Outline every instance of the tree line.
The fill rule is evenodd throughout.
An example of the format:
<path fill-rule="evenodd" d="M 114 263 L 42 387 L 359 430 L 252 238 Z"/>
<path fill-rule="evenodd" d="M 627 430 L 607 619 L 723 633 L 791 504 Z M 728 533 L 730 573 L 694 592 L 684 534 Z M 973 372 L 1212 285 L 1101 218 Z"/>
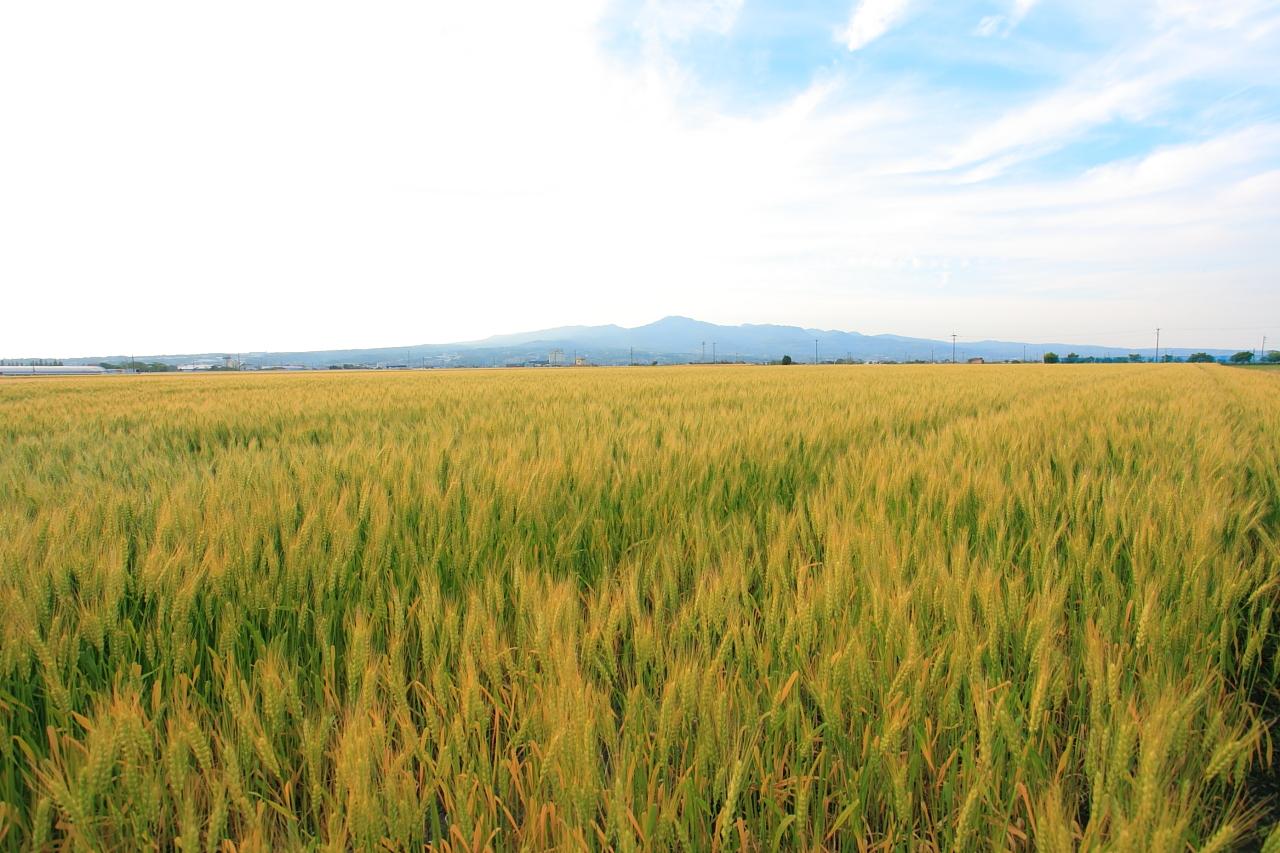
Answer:
<path fill-rule="evenodd" d="M 1147 361 L 1141 354 L 1132 353 L 1125 357 L 1097 357 L 1091 356 L 1083 357 L 1076 353 L 1072 352 L 1063 357 L 1054 352 L 1045 352 L 1042 361 L 1049 364 L 1062 363 L 1134 363 Z M 1184 361 L 1191 363 L 1208 363 L 1222 361 L 1206 352 L 1194 352 L 1183 359 L 1167 353 L 1158 360 L 1165 363 Z M 1256 352 L 1246 350 L 1237 352 L 1224 360 L 1233 364 L 1247 364 L 1255 361 Z M 1270 350 L 1260 359 L 1261 363 L 1275 364 L 1280 362 L 1280 351 Z"/>

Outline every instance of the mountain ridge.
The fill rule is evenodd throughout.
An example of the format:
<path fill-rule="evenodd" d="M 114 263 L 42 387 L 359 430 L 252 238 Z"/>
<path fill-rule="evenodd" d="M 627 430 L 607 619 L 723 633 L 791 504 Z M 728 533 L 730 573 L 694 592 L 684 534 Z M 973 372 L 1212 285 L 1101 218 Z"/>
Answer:
<path fill-rule="evenodd" d="M 384 347 L 258 352 L 241 357 L 247 366 L 294 364 L 311 368 L 341 365 L 410 364 L 414 366 L 470 366 L 545 363 L 557 349 L 559 363 L 571 363 L 575 355 L 597 364 L 626 364 L 632 362 L 684 363 L 691 361 L 773 361 L 788 355 L 798 362 L 814 361 L 816 341 L 818 360 L 907 361 L 950 361 L 952 341 L 884 334 L 868 335 L 860 332 L 765 323 L 722 325 L 680 315 L 669 315 L 650 323 L 628 328 L 615 324 L 562 326 L 450 343 Z M 1040 360 L 1043 352 L 1076 353 L 1083 357 L 1123 357 L 1132 352 L 1150 358 L 1155 348 L 1110 347 L 1101 345 L 982 340 L 956 342 L 955 351 L 958 361 L 973 357 L 997 360 Z M 228 352 L 138 356 L 139 360 L 176 364 L 205 362 L 227 356 Z M 69 364 L 87 364 L 133 358 L 125 355 L 64 359 Z M 1161 354 L 1187 355 L 1197 348 L 1161 348 Z M 1203 348 L 1212 355 L 1230 355 L 1230 350 Z"/>

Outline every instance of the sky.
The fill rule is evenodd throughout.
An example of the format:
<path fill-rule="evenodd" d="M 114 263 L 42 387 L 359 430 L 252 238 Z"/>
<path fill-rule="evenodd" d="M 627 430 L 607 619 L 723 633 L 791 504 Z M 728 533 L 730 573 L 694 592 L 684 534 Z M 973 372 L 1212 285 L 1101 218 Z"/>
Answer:
<path fill-rule="evenodd" d="M 764 322 L 914 336 L 1151 346 L 1159 325 L 1162 345 L 1257 349 L 1264 334 L 1280 349 L 1280 0 L 611 0 L 420 2 L 46 0 L 0 4 L 0 357 L 290 350 L 448 342 L 567 324 L 639 325 L 673 313 L 720 323 Z"/>

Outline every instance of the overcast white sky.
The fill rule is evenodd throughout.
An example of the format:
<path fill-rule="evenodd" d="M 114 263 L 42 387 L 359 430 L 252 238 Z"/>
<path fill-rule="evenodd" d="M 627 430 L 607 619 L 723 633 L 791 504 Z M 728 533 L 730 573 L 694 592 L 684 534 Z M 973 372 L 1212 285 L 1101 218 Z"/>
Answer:
<path fill-rule="evenodd" d="M 776 322 L 877 333 L 1149 346 L 1157 324 L 1169 346 L 1257 347 L 1264 333 L 1280 348 L 1280 5 L 1262 0 L 1001 0 L 949 3 L 933 0 L 557 0 L 553 2 L 175 2 L 17 0 L 0 4 L 0 356 L 279 350 L 444 342 L 571 323 L 639 324 L 676 313 L 716 322 Z"/>

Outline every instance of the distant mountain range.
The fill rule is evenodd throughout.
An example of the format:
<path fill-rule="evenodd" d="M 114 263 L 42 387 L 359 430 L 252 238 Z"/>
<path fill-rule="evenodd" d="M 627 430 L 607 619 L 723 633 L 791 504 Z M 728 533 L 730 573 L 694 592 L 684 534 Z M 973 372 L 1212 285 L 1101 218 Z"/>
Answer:
<path fill-rule="evenodd" d="M 850 359 L 865 361 L 949 361 L 953 342 L 891 335 L 866 335 L 851 331 L 823 330 L 771 324 L 719 325 L 679 316 L 671 316 L 632 329 L 615 325 L 563 327 L 496 336 L 469 342 L 360 349 L 232 354 L 249 367 L 285 366 L 324 367 L 339 365 L 372 366 L 479 366 L 556 363 L 572 364 L 577 357 L 591 364 L 678 363 L 716 360 L 758 362 L 777 360 L 788 355 L 797 362 L 813 362 L 816 353 L 819 361 Z M 1076 353 L 1083 357 L 1123 357 L 1131 353 L 1154 356 L 1154 347 L 1134 349 L 1079 344 L 984 341 L 958 341 L 955 354 L 959 360 L 975 357 L 998 361 L 1040 358 L 1043 352 Z M 228 353 L 199 353 L 178 355 L 138 356 L 138 360 L 177 364 L 207 364 L 222 360 Z M 127 360 L 129 356 L 66 359 L 68 364 L 89 364 Z M 1185 348 L 1160 349 L 1181 357 L 1197 350 Z M 1212 356 L 1230 355 L 1231 350 L 1206 349 Z"/>

